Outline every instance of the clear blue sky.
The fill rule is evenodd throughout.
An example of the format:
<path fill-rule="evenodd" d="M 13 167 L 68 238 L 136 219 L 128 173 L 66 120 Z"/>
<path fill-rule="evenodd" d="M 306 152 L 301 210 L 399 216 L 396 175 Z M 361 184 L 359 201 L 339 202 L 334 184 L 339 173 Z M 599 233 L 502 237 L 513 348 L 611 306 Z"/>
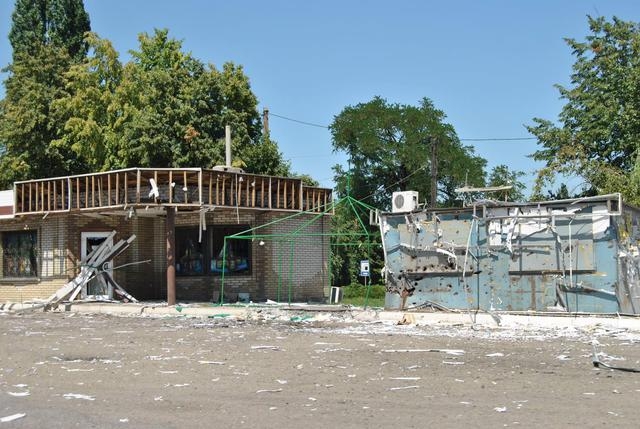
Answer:
<path fill-rule="evenodd" d="M 85 0 L 93 31 L 112 41 L 124 61 L 129 60 L 128 50 L 137 48 L 137 34 L 164 27 L 199 59 L 220 66 L 228 60 L 243 65 L 262 108 L 268 107 L 273 114 L 327 126 L 345 106 L 366 102 L 379 95 L 391 102 L 416 105 L 423 96 L 432 99 L 438 109 L 443 110 L 461 138 L 530 137 L 524 128 L 535 116 L 555 120 L 562 106 L 553 84 L 568 84 L 574 58 L 564 42 L 563 37 L 584 38 L 588 33 L 586 14 L 640 21 L 640 2 L 636 0 L 535 0 L 370 1 L 328 0 L 319 1 L 137 0 Z M 271 133 L 296 172 L 310 174 L 324 186 L 333 186 L 331 166 L 346 161 L 344 155 L 332 153 L 330 132 L 326 129 L 304 125 L 272 116 L 270 122 Z M 527 173 L 525 181 L 530 186 L 537 165 L 526 156 L 537 150 L 535 141 L 468 143 L 493 166 L 503 164 Z M 1 0 L 0 5 L 0 65 L 10 63 L 11 51 L 7 38 L 14 4 L 13 0 Z"/>

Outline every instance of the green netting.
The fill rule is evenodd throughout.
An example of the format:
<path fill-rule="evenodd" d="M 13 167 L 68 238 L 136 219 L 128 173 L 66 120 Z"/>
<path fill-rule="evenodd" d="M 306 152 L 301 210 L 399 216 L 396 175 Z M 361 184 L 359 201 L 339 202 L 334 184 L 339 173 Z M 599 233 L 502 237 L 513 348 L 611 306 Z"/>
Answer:
<path fill-rule="evenodd" d="M 229 240 L 251 240 L 270 241 L 275 243 L 278 256 L 277 266 L 278 272 L 278 282 L 276 294 L 276 299 L 278 303 L 282 302 L 284 289 L 286 286 L 286 301 L 291 304 L 293 292 L 293 266 L 295 243 L 300 241 L 302 237 L 311 238 L 320 238 L 329 237 L 330 241 L 328 260 L 331 264 L 331 249 L 335 246 L 347 246 L 362 245 L 362 241 L 357 241 L 364 239 L 366 244 L 366 257 L 369 258 L 372 234 L 380 234 L 377 230 L 373 233 L 369 231 L 362 217 L 377 209 L 349 196 L 340 199 L 332 202 L 323 207 L 321 211 L 301 211 L 246 230 L 224 237 L 222 256 L 222 266 L 226 267 L 227 249 Z M 309 228 L 317 222 L 322 221 L 323 217 L 333 213 L 343 205 L 354 213 L 359 226 L 359 230 L 345 233 L 321 233 L 308 231 Z M 272 234 L 268 233 L 261 233 L 266 228 L 298 218 L 310 216 L 310 218 L 289 232 Z M 225 269 L 221 274 L 220 306 L 224 301 Z M 326 282 L 331 286 L 331 277 L 332 267 L 328 265 Z M 367 306 L 370 286 L 369 286 L 365 300 L 365 307 Z M 287 285 L 282 283 L 286 277 Z"/>

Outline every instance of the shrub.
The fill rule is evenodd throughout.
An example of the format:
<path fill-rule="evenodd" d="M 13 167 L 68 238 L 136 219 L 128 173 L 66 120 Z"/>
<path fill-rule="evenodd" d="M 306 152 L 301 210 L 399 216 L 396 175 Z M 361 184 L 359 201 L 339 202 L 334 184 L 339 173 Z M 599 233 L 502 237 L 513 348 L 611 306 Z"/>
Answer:
<path fill-rule="evenodd" d="M 351 298 L 366 297 L 367 289 L 363 284 L 354 283 L 347 286 L 342 287 L 343 294 L 343 298 Z M 385 287 L 382 285 L 371 285 L 370 287 L 369 298 L 378 299 L 385 297 Z"/>

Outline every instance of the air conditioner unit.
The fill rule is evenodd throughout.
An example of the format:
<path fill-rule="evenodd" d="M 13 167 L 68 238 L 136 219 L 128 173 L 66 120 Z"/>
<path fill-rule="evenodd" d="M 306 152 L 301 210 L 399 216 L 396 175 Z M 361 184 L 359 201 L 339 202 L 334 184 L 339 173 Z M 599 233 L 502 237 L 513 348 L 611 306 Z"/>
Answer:
<path fill-rule="evenodd" d="M 418 199 L 419 193 L 416 191 L 405 191 L 401 192 L 394 192 L 392 195 L 392 212 L 409 212 L 415 210 L 418 206 Z"/>

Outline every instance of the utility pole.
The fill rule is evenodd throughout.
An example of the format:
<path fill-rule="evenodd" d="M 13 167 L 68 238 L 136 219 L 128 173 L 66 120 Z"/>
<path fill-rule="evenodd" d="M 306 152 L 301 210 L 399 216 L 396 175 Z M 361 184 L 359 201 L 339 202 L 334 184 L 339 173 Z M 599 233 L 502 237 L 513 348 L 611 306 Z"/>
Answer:
<path fill-rule="evenodd" d="M 431 164 L 430 168 L 431 174 L 431 208 L 435 209 L 437 205 L 437 147 L 438 139 L 434 137 L 430 137 L 431 147 Z"/>
<path fill-rule="evenodd" d="M 264 108 L 263 111 L 263 133 L 266 137 L 269 133 L 269 110 L 268 108 Z"/>

